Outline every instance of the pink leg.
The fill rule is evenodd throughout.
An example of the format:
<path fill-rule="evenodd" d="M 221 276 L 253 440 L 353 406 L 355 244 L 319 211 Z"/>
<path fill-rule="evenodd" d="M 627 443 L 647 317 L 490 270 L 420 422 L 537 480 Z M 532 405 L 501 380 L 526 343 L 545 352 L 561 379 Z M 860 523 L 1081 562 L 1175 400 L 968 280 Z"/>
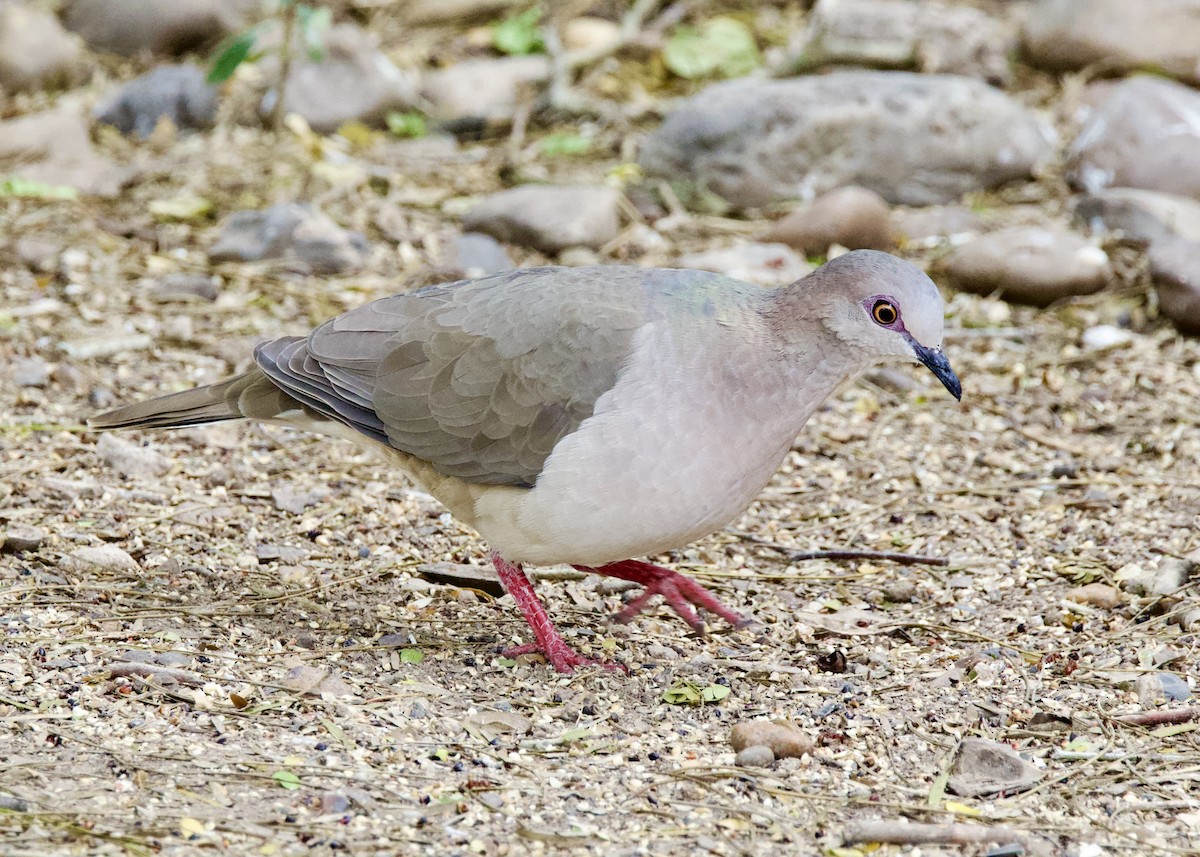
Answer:
<path fill-rule="evenodd" d="M 690 578 L 673 570 L 641 561 L 627 560 L 594 568 L 590 567 L 574 566 L 579 570 L 622 579 L 643 585 L 645 590 L 625 606 L 615 617 L 618 622 L 627 622 L 643 610 L 651 597 L 656 594 L 661 594 L 671 608 L 695 630 L 702 633 L 705 629 L 704 623 L 693 609 L 692 604 L 718 615 L 735 627 L 741 627 L 749 621 L 722 604 L 707 590 Z"/>
<path fill-rule="evenodd" d="M 571 673 L 576 666 L 597 665 L 610 669 L 627 670 L 623 665 L 603 662 L 581 656 L 568 646 L 553 624 L 521 567 L 508 562 L 497 553 L 493 552 L 491 558 L 504 589 L 514 598 L 519 609 L 533 631 L 536 642 L 516 647 L 505 652 L 506 656 L 513 657 L 524 654 L 537 653 L 544 655 L 550 664 L 560 673 Z"/>

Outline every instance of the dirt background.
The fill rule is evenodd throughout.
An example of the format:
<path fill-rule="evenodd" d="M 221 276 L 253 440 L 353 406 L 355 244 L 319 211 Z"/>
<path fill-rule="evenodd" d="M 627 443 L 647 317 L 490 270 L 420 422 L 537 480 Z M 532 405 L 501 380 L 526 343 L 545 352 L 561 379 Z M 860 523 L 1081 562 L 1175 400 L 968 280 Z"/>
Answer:
<path fill-rule="evenodd" d="M 67 251 L 53 271 L 29 271 L 8 248 L 0 273 L 0 360 L 41 357 L 53 370 L 44 387 L 0 383 L 0 526 L 42 528 L 38 549 L 0 555 L 0 793 L 0 848 L 7 854 L 135 854 L 541 854 L 574 847 L 610 854 L 825 852 L 854 820 L 970 821 L 1033 832 L 1052 850 L 1081 855 L 1198 853 L 1200 748 L 1193 723 L 1159 729 L 1121 724 L 1114 717 L 1166 705 L 1147 675 L 1196 682 L 1197 634 L 1181 625 L 1195 597 L 1135 594 L 1128 580 L 1200 548 L 1200 345 L 1159 322 L 1135 254 L 1114 248 L 1123 279 L 1111 290 L 1039 311 L 949 292 L 947 350 L 966 391 L 957 404 L 918 368 L 849 383 L 809 423 L 769 490 L 729 529 L 660 560 L 692 575 L 760 624 L 698 636 L 660 606 L 625 627 L 607 623 L 626 594 L 551 568 L 537 588 L 572 645 L 629 665 L 628 677 L 590 668 L 564 678 L 536 661 L 504 662 L 497 651 L 527 638 L 511 601 L 425 581 L 417 571 L 436 564 L 484 566 L 484 544 L 384 465 L 350 445 L 249 424 L 132 438 L 170 463 L 165 475 L 127 478 L 101 462 L 83 420 L 100 407 L 214 380 L 242 366 L 257 339 L 305 331 L 332 314 L 424 280 L 467 202 L 502 186 L 514 156 L 504 133 L 401 172 L 414 150 L 374 158 L 391 169 L 391 185 L 336 185 L 314 174 L 312 140 L 221 121 L 212 132 L 160 147 L 102 138 L 114 158 L 152 157 L 153 169 L 114 200 L 0 200 L 0 236 L 39 236 Z M 344 277 L 304 276 L 280 262 L 221 266 L 217 301 L 158 301 L 149 286 L 166 272 L 201 271 L 220 216 L 281 199 L 314 198 L 337 223 L 365 232 L 375 247 L 365 271 Z M 974 736 L 1012 744 L 1045 773 L 1029 792 L 986 798 L 944 796 L 936 783 L 962 738 Z M 652 265 L 756 231 L 762 222 L 691 216 L 649 250 L 629 231 L 604 258 Z M 817 742 L 812 754 L 765 769 L 734 767 L 730 727 L 757 718 L 788 718 Z M 598 180 L 624 161 L 622 147 L 643 125 L 602 126 L 587 157 L 554 159 L 522 145 L 517 164 L 553 181 Z M 980 196 L 975 206 L 1013 222 L 1060 216 L 1066 191 L 1053 174 L 1013 192 Z M 948 567 L 788 560 L 786 549 L 880 549 L 949 558 Z M 199 190 L 215 203 L 213 220 L 165 221 L 147 214 L 149 202 Z M 1119 320 L 1135 334 L 1115 349 L 1081 348 L 1084 329 Z M 667 704 L 663 694 L 684 684 L 730 689 L 718 704 Z M 1112 585 L 1111 602 L 1078 604 L 1065 596 L 1087 582 Z M 1056 82 L 1024 68 L 1020 91 L 1035 105 Z M 133 558 L 86 566 L 73 553 L 108 544 Z M 151 340 L 89 358 L 60 344 Z M 530 138 L 578 126 L 562 117 L 533 127 Z M 934 845 L 874 853 L 964 853 L 964 847 Z M 826 672 L 817 658 L 843 652 L 845 672 Z M 113 674 L 113 663 L 150 663 L 145 675 Z M 112 77 L 128 77 L 145 67 L 112 60 Z M 547 261 L 531 251 L 510 248 L 519 264 Z M 868 854 L 868 845 L 827 853 Z"/>

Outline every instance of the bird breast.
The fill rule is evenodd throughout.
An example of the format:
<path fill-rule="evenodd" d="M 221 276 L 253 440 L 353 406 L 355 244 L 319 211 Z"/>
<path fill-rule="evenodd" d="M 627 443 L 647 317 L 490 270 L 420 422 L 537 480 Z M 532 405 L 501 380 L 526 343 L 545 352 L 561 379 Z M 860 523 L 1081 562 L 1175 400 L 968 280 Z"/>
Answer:
<path fill-rule="evenodd" d="M 600 397 L 592 416 L 555 446 L 532 490 L 482 492 L 475 505 L 475 528 L 509 560 L 539 564 L 567 563 L 592 566 L 677 548 L 720 528 L 745 510 L 771 478 L 793 443 L 796 433 L 824 398 L 845 378 L 826 355 L 786 362 L 755 338 L 736 340 L 726 334 L 700 347 L 693 339 L 682 339 L 668 327 L 650 324 L 638 332 L 632 357 L 613 388 Z"/>

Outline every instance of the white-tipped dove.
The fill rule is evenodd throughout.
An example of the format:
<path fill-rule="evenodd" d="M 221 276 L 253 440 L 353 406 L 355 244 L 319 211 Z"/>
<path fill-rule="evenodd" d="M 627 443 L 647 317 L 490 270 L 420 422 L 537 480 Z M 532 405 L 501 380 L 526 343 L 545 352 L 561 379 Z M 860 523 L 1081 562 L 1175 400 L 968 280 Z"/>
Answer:
<path fill-rule="evenodd" d="M 694 628 L 703 628 L 696 606 L 738 625 L 742 618 L 685 575 L 631 557 L 660 554 L 716 531 L 744 511 L 774 474 L 808 417 L 843 381 L 874 363 L 912 360 L 926 365 L 957 399 L 961 386 L 942 350 L 943 304 L 935 284 L 915 266 L 882 252 L 858 251 L 838 257 L 789 287 L 769 290 L 707 272 L 629 267 L 533 268 L 431 287 L 371 302 L 323 324 L 306 337 L 281 337 L 257 346 L 254 369 L 221 382 L 109 411 L 90 420 L 96 429 L 180 427 L 246 417 L 359 440 L 377 448 L 489 543 L 498 575 L 533 630 L 534 642 L 509 653 L 541 652 L 560 673 L 592 662 L 567 646 L 534 592 L 520 565 L 568 563 L 582 570 L 636 582 L 646 588 L 617 615 L 627 621 L 657 593 Z"/>

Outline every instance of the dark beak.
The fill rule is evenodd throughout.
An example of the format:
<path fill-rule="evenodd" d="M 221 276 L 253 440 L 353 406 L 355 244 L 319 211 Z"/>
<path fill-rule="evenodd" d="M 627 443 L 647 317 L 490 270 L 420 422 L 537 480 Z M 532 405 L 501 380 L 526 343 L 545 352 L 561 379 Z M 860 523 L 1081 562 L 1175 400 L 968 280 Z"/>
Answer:
<path fill-rule="evenodd" d="M 940 347 L 936 348 L 929 348 L 912 339 L 912 345 L 917 358 L 923 364 L 937 377 L 956 400 L 961 400 L 962 390 L 961 383 Z"/>

